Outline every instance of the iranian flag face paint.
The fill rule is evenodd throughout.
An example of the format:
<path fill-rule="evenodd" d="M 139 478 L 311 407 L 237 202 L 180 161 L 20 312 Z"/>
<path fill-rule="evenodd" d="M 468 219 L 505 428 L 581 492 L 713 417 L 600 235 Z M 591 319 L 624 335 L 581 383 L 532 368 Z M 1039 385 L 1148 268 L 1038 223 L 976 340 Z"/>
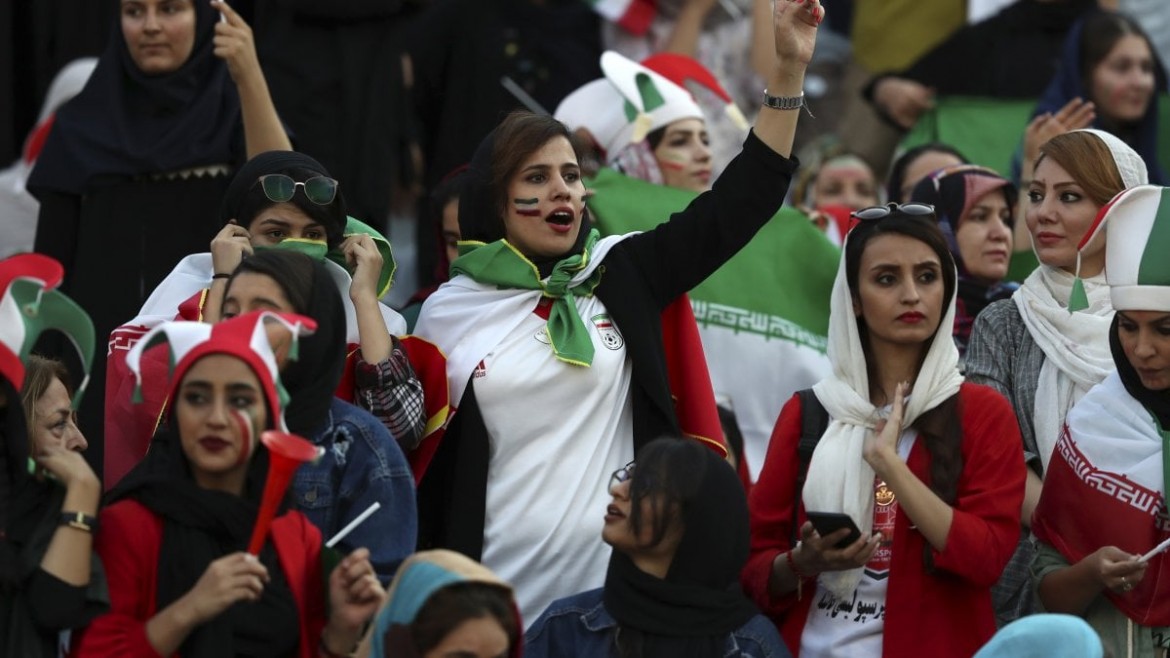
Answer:
<path fill-rule="evenodd" d="M 667 125 L 661 139 L 654 149 L 654 156 L 662 175 L 664 184 L 670 187 L 698 192 L 710 190 L 712 174 L 711 153 L 709 145 L 709 138 L 704 122 L 700 119 L 693 118 L 679 120 Z"/>
<path fill-rule="evenodd" d="M 517 214 L 528 217 L 538 217 L 541 215 L 540 210 L 536 207 L 539 202 L 539 198 L 517 198 L 512 200 L 516 207 Z"/>
<path fill-rule="evenodd" d="M 241 448 L 238 454 L 236 462 L 237 465 L 243 465 L 247 463 L 255 449 L 259 434 L 258 430 L 255 426 L 254 419 L 243 410 L 237 409 L 231 412 L 239 429 L 241 440 Z"/>

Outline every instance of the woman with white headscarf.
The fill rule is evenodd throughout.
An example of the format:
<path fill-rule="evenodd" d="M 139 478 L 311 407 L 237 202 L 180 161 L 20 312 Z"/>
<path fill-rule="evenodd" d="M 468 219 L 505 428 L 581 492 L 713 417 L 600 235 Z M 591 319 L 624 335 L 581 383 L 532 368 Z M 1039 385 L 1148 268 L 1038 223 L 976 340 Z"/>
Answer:
<path fill-rule="evenodd" d="M 1016 515 L 1024 493 L 1024 467 L 1018 455 L 1016 422 L 1004 397 L 988 387 L 965 382 L 958 369 L 958 352 L 951 338 L 957 283 L 956 267 L 930 205 L 888 205 L 854 212 L 860 222 L 848 235 L 832 296 L 828 354 L 834 373 L 811 389 L 816 398 L 799 393 L 785 406 L 776 425 L 761 476 L 750 493 L 751 556 L 741 578 L 745 590 L 776 623 L 789 649 L 802 658 L 838 656 L 971 656 L 995 631 L 990 590 L 1015 548 L 1019 531 Z M 801 450 L 807 419 L 826 416 L 827 423 L 807 463 L 807 478 L 802 478 Z M 859 532 L 851 538 L 847 526 L 832 530 L 807 520 L 816 512 L 848 515 Z"/>
<path fill-rule="evenodd" d="M 1027 492 L 1020 519 L 1025 528 L 1030 526 L 1049 459 L 1068 410 L 1085 392 L 1104 379 L 1113 366 L 1108 343 L 1108 328 L 1114 314 L 1104 273 L 1104 235 L 1089 240 L 1088 230 L 1100 210 L 1120 191 L 1149 182 L 1146 167 L 1140 155 L 1112 134 L 1093 129 L 1072 131 L 1053 138 L 1041 147 L 1030 184 L 1023 189 L 1026 225 L 1040 264 L 1011 298 L 990 304 L 974 322 L 966 355 L 966 376 L 972 381 L 989 385 L 1003 394 L 1012 404 L 1019 422 L 1024 456 L 1029 467 Z M 1001 625 L 1032 611 L 1031 581 L 1027 570 L 1033 548 L 1025 538 L 995 590 L 998 621 Z"/>

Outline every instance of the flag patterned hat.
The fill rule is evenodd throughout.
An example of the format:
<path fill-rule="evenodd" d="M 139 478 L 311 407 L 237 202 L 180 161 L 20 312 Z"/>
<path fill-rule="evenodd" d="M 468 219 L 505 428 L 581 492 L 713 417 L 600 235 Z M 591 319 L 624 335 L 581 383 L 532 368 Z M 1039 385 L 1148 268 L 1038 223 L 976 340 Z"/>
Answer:
<path fill-rule="evenodd" d="M 135 378 L 135 402 L 140 401 L 142 380 L 141 361 L 143 353 L 152 346 L 165 342 L 169 346 L 171 369 L 170 398 L 174 400 L 174 394 L 188 369 L 201 358 L 214 354 L 235 356 L 245 362 L 258 378 L 266 396 L 274 426 L 287 432 L 282 411 L 290 398 L 280 382 L 278 366 L 268 332 L 268 328 L 278 328 L 288 332 L 292 340 L 288 355 L 290 359 L 296 359 L 299 337 L 311 335 L 316 329 L 315 321 L 304 316 L 266 311 L 256 311 L 214 324 L 186 321 L 173 321 L 160 324 L 145 335 L 128 353 L 126 361 Z"/>
<path fill-rule="evenodd" d="M 731 96 L 721 84 L 714 74 L 696 59 L 682 54 L 664 52 L 655 54 L 643 60 L 642 65 L 662 75 L 681 87 L 686 88 L 689 81 L 709 90 L 724 103 L 724 113 L 733 124 L 742 131 L 750 128 L 750 124 Z"/>
<path fill-rule="evenodd" d="M 608 160 L 611 156 L 615 156 L 627 144 L 619 141 L 619 136 L 629 123 L 623 110 L 625 100 L 610 81 L 604 77 L 581 86 L 563 99 L 556 109 L 553 117 L 566 125 L 571 131 L 583 128 L 590 133 L 596 145 L 605 151 L 602 156 Z"/>
<path fill-rule="evenodd" d="M 606 51 L 601 58 L 601 67 L 605 76 L 613 85 L 625 101 L 620 107 L 624 115 L 625 123 L 620 131 L 605 145 L 607 156 L 611 159 L 628 144 L 642 142 L 649 133 L 682 119 L 693 118 L 704 119 L 703 113 L 688 91 L 665 77 L 613 51 Z"/>
<path fill-rule="evenodd" d="M 1106 236 L 1106 262 L 1105 277 L 1109 285 L 1112 305 L 1117 310 L 1152 311 L 1170 312 L 1170 188 L 1152 185 L 1143 185 L 1122 191 L 1103 207 L 1078 248 L 1083 249 L 1103 230 Z"/>
<path fill-rule="evenodd" d="M 28 357 L 41 334 L 48 330 L 58 330 L 71 341 L 79 354 L 85 375 L 74 396 L 73 405 L 78 406 L 87 385 L 95 349 L 95 329 L 87 313 L 75 302 L 56 289 L 61 283 L 64 273 L 62 266 L 54 259 L 40 254 L 30 253 L 13 256 L 0 262 L 0 374 L 7 378 L 17 391 L 21 390 L 24 378 L 24 360 Z"/>

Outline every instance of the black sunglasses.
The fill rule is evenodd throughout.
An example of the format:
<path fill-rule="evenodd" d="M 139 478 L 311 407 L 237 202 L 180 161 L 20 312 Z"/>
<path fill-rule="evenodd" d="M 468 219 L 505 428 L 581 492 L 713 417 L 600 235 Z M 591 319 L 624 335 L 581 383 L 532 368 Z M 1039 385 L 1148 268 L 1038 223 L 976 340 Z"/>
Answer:
<path fill-rule="evenodd" d="M 271 201 L 279 203 L 289 201 L 293 198 L 297 186 L 301 186 L 304 190 L 305 196 L 312 202 L 318 205 L 327 205 L 333 202 L 336 197 L 338 186 L 338 180 L 323 176 L 315 176 L 300 182 L 285 174 L 269 174 L 260 176 L 258 180 L 267 198 Z"/>
<path fill-rule="evenodd" d="M 900 214 L 917 217 L 933 216 L 936 210 L 932 205 L 914 202 L 899 204 L 891 202 L 883 206 L 874 206 L 858 210 L 851 213 L 851 217 L 863 221 L 879 220 L 894 214 Z"/>

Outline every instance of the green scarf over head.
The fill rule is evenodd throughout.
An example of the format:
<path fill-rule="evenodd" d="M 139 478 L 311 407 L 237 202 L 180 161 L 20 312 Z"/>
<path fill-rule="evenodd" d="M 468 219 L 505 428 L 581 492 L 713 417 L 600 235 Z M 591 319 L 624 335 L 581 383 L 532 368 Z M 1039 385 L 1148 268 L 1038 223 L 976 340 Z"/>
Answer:
<path fill-rule="evenodd" d="M 396 265 L 389 240 L 375 229 L 352 217 L 348 217 L 344 237 L 363 234 L 372 238 L 382 257 L 383 263 L 379 276 L 376 293 L 380 299 L 390 290 L 396 270 Z M 344 253 L 339 249 L 330 250 L 324 240 L 314 240 L 298 238 L 287 238 L 275 245 L 255 247 L 259 250 L 278 249 L 298 252 L 318 261 L 327 259 L 340 266 L 352 275 L 354 270 L 349 264 Z"/>
<path fill-rule="evenodd" d="M 588 266 L 591 253 L 600 236 L 594 228 L 589 234 L 583 250 L 558 261 L 546 281 L 541 280 L 537 266 L 505 239 L 489 243 L 467 241 L 459 244 L 460 255 L 451 265 L 452 275 L 463 274 L 482 284 L 491 284 L 503 289 L 539 290 L 543 297 L 553 300 L 545 329 L 557 359 L 573 365 L 589 367 L 593 361 L 594 349 L 591 337 L 578 312 L 574 299 L 578 296 L 591 296 L 601 277 L 601 270 L 597 267 L 584 281 L 570 287 L 573 277 Z"/>

